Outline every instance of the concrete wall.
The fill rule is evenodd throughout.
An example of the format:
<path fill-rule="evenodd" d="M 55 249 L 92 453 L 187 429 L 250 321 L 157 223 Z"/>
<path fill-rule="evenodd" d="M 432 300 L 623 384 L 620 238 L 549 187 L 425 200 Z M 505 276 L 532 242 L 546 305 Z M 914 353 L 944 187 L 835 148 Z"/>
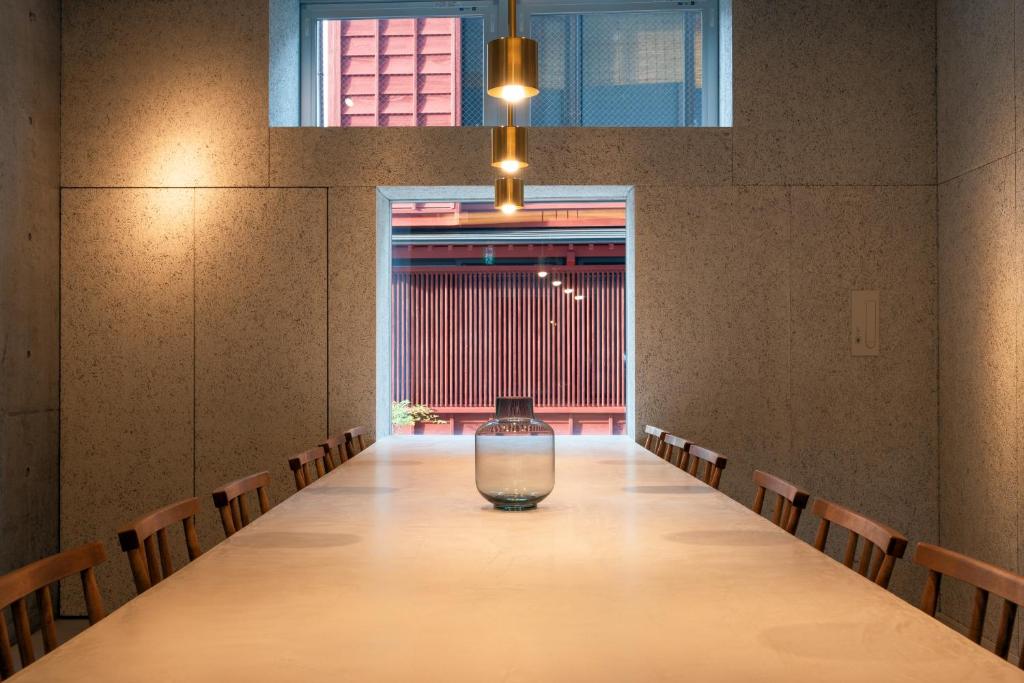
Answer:
<path fill-rule="evenodd" d="M 487 131 L 468 129 L 316 130 L 267 127 L 268 6 L 265 0 L 213 3 L 196 0 L 68 0 L 64 15 L 63 268 L 62 545 L 99 537 L 112 546 L 114 526 L 131 516 L 194 492 L 204 500 L 203 543 L 219 539 L 207 493 L 218 482 L 264 467 L 274 473 L 274 500 L 290 493 L 284 457 L 329 430 L 374 422 L 375 190 L 379 185 L 487 185 Z M 753 496 L 750 471 L 761 466 L 886 521 L 917 539 L 937 539 L 935 84 L 935 7 L 933 1 L 734 0 L 734 129 L 537 129 L 527 183 L 635 185 L 637 422 L 661 424 L 730 455 L 724 490 L 745 501 Z M 882 289 L 881 356 L 850 357 L 850 289 Z M 99 578 L 114 605 L 132 595 L 126 562 L 116 554 Z M 918 591 L 911 567 L 900 565 L 894 583 L 904 595 Z"/>
<path fill-rule="evenodd" d="M 60 3 L 52 0 L 13 0 L 0 4 L 0 230 L 0 424 L 0 574 L 58 550 L 58 397 L 59 195 Z"/>
<path fill-rule="evenodd" d="M 1021 238 L 1022 219 L 1019 208 L 1024 181 L 1018 179 L 1024 141 L 1021 112 L 1024 78 L 1020 52 L 1024 47 L 1024 3 L 1016 0 L 988 0 L 967 4 L 941 0 L 938 4 L 938 142 L 939 364 L 940 542 L 946 546 L 1021 573 L 1024 568 L 1024 547 L 1020 542 L 1022 503 L 1020 486 L 1024 463 L 1020 456 L 1024 435 L 1024 338 L 1021 333 L 1024 243 Z M 963 625 L 970 621 L 970 595 L 952 584 L 941 607 L 946 617 Z"/>

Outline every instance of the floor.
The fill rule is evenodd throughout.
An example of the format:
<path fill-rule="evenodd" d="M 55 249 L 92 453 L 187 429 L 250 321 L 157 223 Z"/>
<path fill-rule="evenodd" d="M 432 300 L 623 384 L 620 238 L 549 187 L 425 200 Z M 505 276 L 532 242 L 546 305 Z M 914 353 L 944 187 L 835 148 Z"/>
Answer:
<path fill-rule="evenodd" d="M 88 619 L 84 618 L 63 618 L 57 620 L 56 625 L 58 643 L 61 644 L 85 630 L 89 625 Z M 44 651 L 41 631 L 37 631 L 32 634 L 33 651 L 37 660 L 43 655 Z M 12 652 L 15 670 L 21 669 L 21 662 L 20 653 L 15 645 Z"/>

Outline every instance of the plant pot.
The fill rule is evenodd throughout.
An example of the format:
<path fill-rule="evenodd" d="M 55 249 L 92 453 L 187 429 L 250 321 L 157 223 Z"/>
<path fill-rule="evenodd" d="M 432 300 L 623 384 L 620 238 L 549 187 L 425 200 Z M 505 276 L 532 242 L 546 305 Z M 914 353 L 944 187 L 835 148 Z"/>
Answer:
<path fill-rule="evenodd" d="M 452 434 L 453 425 L 449 422 L 443 423 L 419 423 L 422 428 L 422 433 L 430 435 L 448 435 Z"/>

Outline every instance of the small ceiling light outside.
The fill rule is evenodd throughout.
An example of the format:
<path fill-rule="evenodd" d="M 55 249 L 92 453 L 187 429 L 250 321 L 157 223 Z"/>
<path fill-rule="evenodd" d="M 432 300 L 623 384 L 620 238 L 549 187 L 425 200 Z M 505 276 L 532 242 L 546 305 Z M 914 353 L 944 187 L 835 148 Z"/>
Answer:
<path fill-rule="evenodd" d="M 547 271 L 539 271 L 537 274 L 539 278 L 545 278 L 549 275 Z"/>
<path fill-rule="evenodd" d="M 572 294 L 574 290 L 572 289 L 574 288 L 567 288 L 563 291 L 567 294 Z"/>
<path fill-rule="evenodd" d="M 345 106 L 350 107 L 354 106 L 354 100 L 350 97 L 346 97 L 345 99 L 344 97 L 344 102 Z"/>
<path fill-rule="evenodd" d="M 557 280 L 557 279 L 552 281 L 552 286 L 557 287 L 561 286 L 562 282 L 561 280 Z"/>
<path fill-rule="evenodd" d="M 527 129 L 512 124 L 511 112 L 509 118 L 509 125 L 492 128 L 492 158 L 491 165 L 502 170 L 505 174 L 512 175 L 528 166 L 527 153 Z"/>
<path fill-rule="evenodd" d="M 516 0 L 508 0 L 508 36 L 495 39 L 488 43 L 487 66 L 488 71 L 487 86 L 488 94 L 513 104 L 538 94 L 538 47 L 536 41 L 527 38 L 516 36 Z"/>
<path fill-rule="evenodd" d="M 582 294 L 574 296 L 576 297 L 573 298 L 578 301 L 584 299 L 584 295 L 580 295 Z"/>
<path fill-rule="evenodd" d="M 521 178 L 508 177 L 499 177 L 495 182 L 495 207 L 502 211 L 506 216 L 512 214 L 523 207 L 523 198 L 524 194 L 523 187 L 523 183 Z"/>

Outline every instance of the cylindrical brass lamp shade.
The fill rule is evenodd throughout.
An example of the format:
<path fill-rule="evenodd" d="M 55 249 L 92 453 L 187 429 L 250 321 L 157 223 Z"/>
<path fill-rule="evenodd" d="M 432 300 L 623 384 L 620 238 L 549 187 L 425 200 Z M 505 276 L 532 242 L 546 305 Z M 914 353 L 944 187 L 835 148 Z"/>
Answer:
<path fill-rule="evenodd" d="M 513 174 L 528 166 L 527 149 L 527 129 L 512 125 L 492 128 L 492 145 L 491 166 L 502 169 L 505 173 Z"/>
<path fill-rule="evenodd" d="M 488 94 L 513 103 L 538 94 L 538 47 L 535 40 L 514 36 L 494 39 L 488 43 Z"/>
<path fill-rule="evenodd" d="M 513 213 L 517 210 L 523 208 L 524 202 L 524 188 L 522 179 L 515 177 L 499 177 L 495 182 L 495 207 L 507 214 Z"/>

